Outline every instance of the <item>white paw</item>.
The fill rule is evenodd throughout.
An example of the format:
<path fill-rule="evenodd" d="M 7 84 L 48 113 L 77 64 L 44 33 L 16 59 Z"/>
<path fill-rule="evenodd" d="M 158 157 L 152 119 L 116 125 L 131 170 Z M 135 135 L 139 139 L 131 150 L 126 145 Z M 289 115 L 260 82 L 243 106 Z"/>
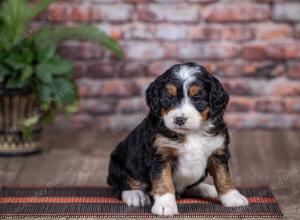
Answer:
<path fill-rule="evenodd" d="M 178 214 L 178 210 L 176 202 L 175 195 L 170 193 L 168 193 L 158 197 L 155 197 L 155 201 L 153 206 L 151 210 L 152 214 L 163 216 L 172 216 Z"/>
<path fill-rule="evenodd" d="M 245 206 L 249 204 L 248 200 L 236 190 L 232 190 L 227 193 L 219 197 L 220 200 L 223 205 L 227 207 L 238 207 Z"/>
<path fill-rule="evenodd" d="M 122 192 L 122 201 L 126 203 L 128 206 L 132 206 L 136 207 L 150 205 L 150 199 L 148 195 L 142 191 L 140 190 L 127 190 Z"/>

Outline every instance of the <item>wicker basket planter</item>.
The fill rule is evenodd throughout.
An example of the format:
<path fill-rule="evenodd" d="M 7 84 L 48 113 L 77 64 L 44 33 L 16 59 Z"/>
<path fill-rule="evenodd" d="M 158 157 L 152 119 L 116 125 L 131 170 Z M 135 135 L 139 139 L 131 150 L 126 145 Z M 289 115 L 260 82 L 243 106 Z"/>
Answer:
<path fill-rule="evenodd" d="M 35 97 L 31 91 L 27 89 L 13 90 L 0 90 L 0 156 L 6 156 L 21 155 L 35 153 L 40 151 L 40 135 L 42 130 L 40 125 L 33 128 L 33 134 L 29 139 L 25 139 L 22 130 L 22 122 L 26 119 L 34 114 L 38 113 L 38 105 L 36 101 Z"/>

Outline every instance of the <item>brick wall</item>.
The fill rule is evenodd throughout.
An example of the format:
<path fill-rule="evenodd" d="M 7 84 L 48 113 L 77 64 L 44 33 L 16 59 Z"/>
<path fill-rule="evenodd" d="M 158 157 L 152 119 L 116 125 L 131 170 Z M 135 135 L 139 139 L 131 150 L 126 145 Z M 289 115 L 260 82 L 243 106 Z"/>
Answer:
<path fill-rule="evenodd" d="M 76 65 L 76 76 L 79 87 L 81 99 L 79 112 L 71 118 L 71 124 L 79 127 L 92 125 L 97 127 L 113 129 L 117 131 L 137 125 L 147 110 L 144 100 L 144 91 L 149 82 L 172 64 L 190 61 L 195 61 L 204 65 L 221 80 L 224 86 L 231 95 L 231 99 L 226 119 L 232 128 L 300 128 L 300 22 L 300 2 L 285 0 L 120 0 L 68 0 L 58 2 L 48 11 L 52 22 L 58 25 L 62 23 L 70 24 L 74 23 L 87 22 L 98 27 L 120 42 L 126 52 L 126 59 L 121 61 L 117 60 L 109 53 L 100 49 L 97 45 L 85 42 L 66 42 L 61 47 L 61 54 L 73 60 Z"/>

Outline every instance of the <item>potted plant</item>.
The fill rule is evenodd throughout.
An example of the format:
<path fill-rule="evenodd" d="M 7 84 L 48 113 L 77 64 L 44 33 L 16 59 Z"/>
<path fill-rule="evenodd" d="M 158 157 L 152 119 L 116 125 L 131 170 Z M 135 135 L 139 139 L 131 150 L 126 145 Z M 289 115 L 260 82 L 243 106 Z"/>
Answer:
<path fill-rule="evenodd" d="M 73 70 L 73 66 L 71 62 L 61 57 L 58 53 L 58 45 L 61 41 L 70 39 L 89 40 L 97 42 L 105 48 L 110 50 L 120 58 L 124 55 L 117 42 L 112 39 L 97 29 L 91 26 L 82 25 L 70 27 L 62 26 L 49 26 L 45 25 L 36 31 L 28 33 L 28 29 L 30 22 L 39 16 L 55 0 L 42 0 L 35 4 L 26 0 L 6 0 L 2 2 L 0 13 L 0 154 L 5 155 L 26 154 L 39 151 L 41 146 L 39 142 L 42 124 L 52 122 L 55 112 L 60 111 L 71 113 L 75 111 L 78 98 L 77 87 L 72 77 Z"/>

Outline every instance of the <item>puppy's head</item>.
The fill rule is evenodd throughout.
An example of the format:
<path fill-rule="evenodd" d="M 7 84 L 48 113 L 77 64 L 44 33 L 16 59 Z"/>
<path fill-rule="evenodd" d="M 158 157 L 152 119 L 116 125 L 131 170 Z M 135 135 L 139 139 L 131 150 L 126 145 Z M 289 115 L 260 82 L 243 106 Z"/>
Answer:
<path fill-rule="evenodd" d="M 218 80 L 210 74 L 208 72 L 205 68 L 194 63 L 188 63 L 184 64 L 178 64 L 171 67 L 163 74 L 154 80 L 146 90 L 146 100 L 149 107 L 151 115 L 162 118 L 166 126 L 170 129 L 179 133 L 186 133 L 198 130 L 205 125 L 207 121 L 210 120 L 212 125 L 217 125 L 219 121 L 223 121 L 223 115 L 229 100 L 229 97 Z"/>

